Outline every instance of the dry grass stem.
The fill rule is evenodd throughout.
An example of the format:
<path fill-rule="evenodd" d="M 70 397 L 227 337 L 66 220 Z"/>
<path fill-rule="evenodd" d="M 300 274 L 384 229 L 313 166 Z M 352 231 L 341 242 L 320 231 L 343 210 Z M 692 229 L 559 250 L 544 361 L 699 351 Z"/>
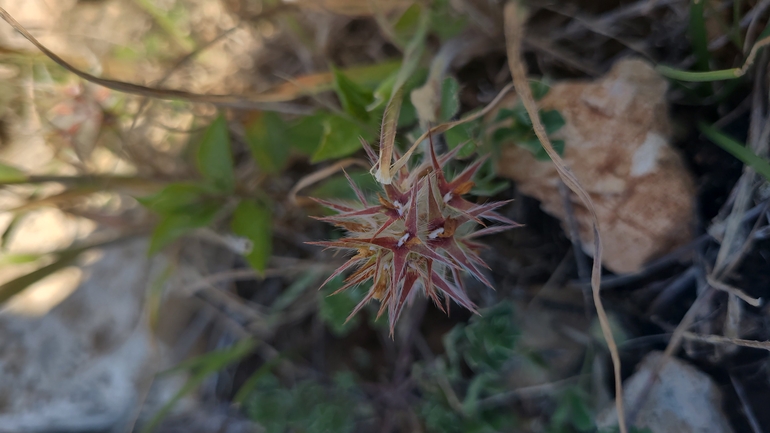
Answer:
<path fill-rule="evenodd" d="M 565 164 L 553 147 L 538 114 L 538 108 L 531 92 L 522 58 L 521 48 L 524 37 L 525 22 L 527 17 L 527 11 L 516 2 L 509 2 L 505 5 L 504 12 L 505 32 L 508 55 L 508 62 L 516 91 L 531 119 L 535 133 L 553 162 L 562 180 L 580 199 L 591 215 L 593 229 L 594 253 L 591 279 L 593 298 L 604 337 L 608 346 L 613 363 L 616 399 L 616 408 L 621 433 L 627 433 L 624 409 L 620 358 L 609 321 L 601 300 L 600 292 L 601 286 L 601 268 L 602 246 L 598 225 L 598 220 L 592 199 Z"/>
<path fill-rule="evenodd" d="M 390 170 L 391 177 L 406 164 L 411 156 L 422 142 L 432 135 L 439 134 L 458 126 L 475 120 L 484 116 L 495 108 L 500 102 L 514 87 L 513 83 L 505 86 L 491 102 L 483 109 L 456 121 L 444 123 L 431 128 L 420 136 L 412 145 L 406 153 L 397 161 L 393 165 Z"/>
<path fill-rule="evenodd" d="M 724 344 L 730 344 L 743 347 L 765 350 L 770 351 L 770 341 L 759 341 L 733 338 L 717 335 L 703 335 L 687 331 L 682 334 L 684 338 L 691 340 L 713 344 L 717 345 Z"/>
<path fill-rule="evenodd" d="M 762 298 L 754 298 L 750 296 L 741 290 L 719 281 L 715 279 L 710 275 L 708 275 L 707 278 L 708 283 L 714 288 L 718 290 L 726 292 L 739 298 L 750 305 L 754 307 L 760 307 L 762 303 Z"/>
<path fill-rule="evenodd" d="M 308 114 L 312 111 L 309 108 L 293 104 L 272 103 L 262 100 L 259 94 L 244 98 L 236 95 L 212 95 L 198 94 L 179 90 L 156 88 L 116 80 L 100 78 L 76 68 L 48 49 L 33 36 L 4 9 L 0 6 L 0 17 L 9 24 L 50 59 L 68 71 L 87 81 L 119 92 L 165 100 L 183 100 L 196 103 L 208 103 L 222 107 L 265 110 L 295 114 Z"/>

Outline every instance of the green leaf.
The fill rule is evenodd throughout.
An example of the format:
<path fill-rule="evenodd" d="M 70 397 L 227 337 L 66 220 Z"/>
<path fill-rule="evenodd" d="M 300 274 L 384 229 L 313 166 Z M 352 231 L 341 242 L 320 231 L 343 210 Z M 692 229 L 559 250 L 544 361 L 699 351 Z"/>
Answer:
<path fill-rule="evenodd" d="M 159 409 L 141 430 L 142 433 L 150 433 L 184 396 L 192 392 L 201 385 L 208 376 L 225 368 L 229 365 L 239 361 L 251 353 L 252 353 L 257 344 L 254 340 L 247 339 L 236 343 L 233 347 L 223 350 L 207 353 L 187 362 L 191 375 L 183 387 L 167 402 Z M 178 372 L 178 368 L 173 370 Z"/>
<path fill-rule="evenodd" d="M 299 276 L 289 287 L 284 290 L 280 294 L 270 307 L 271 313 L 279 313 L 297 300 L 301 294 L 305 292 L 313 283 L 317 281 L 319 276 L 316 271 L 309 271 Z"/>
<path fill-rule="evenodd" d="M 342 276 L 337 276 L 328 283 L 320 293 L 319 312 L 320 317 L 328 326 L 332 333 L 339 337 L 345 336 L 359 324 L 360 316 L 357 315 L 347 320 L 351 312 L 363 297 L 353 288 L 344 291 L 334 295 L 330 295 L 344 284 Z"/>
<path fill-rule="evenodd" d="M 224 116 L 220 114 L 205 131 L 202 139 L 197 150 L 196 158 L 198 169 L 207 181 L 217 189 L 221 191 L 228 192 L 233 191 L 235 186 L 235 180 L 233 168 L 233 159 L 230 144 L 230 140 L 228 128 L 226 120 Z"/>
<path fill-rule="evenodd" d="M 530 88 L 532 92 L 533 97 L 537 102 L 547 95 L 551 88 L 547 82 L 543 81 L 534 80 L 530 80 Z"/>
<path fill-rule="evenodd" d="M 704 14 L 704 8 L 706 0 L 691 1 L 690 9 L 690 17 L 688 30 L 696 61 L 696 68 L 701 71 L 708 71 L 709 67 L 710 53 L 708 47 L 708 38 Z"/>
<path fill-rule="evenodd" d="M 417 122 L 418 118 L 417 111 L 415 107 L 411 102 L 410 98 L 404 98 L 397 123 L 397 128 L 401 128 L 406 127 L 413 125 Z"/>
<path fill-rule="evenodd" d="M 20 225 L 24 218 L 26 217 L 27 213 L 23 212 L 15 212 L 11 220 L 8 224 L 0 237 L 0 250 L 6 250 L 17 229 Z"/>
<path fill-rule="evenodd" d="M 403 12 L 393 27 L 398 42 L 403 46 L 411 39 L 418 30 L 420 23 L 420 16 L 422 12 L 422 7 L 417 3 L 415 3 Z"/>
<path fill-rule="evenodd" d="M 324 122 L 324 133 L 322 137 L 321 143 L 312 158 L 312 162 L 317 162 L 330 159 L 340 158 L 351 155 L 361 149 L 361 143 L 359 137 L 363 136 L 367 141 L 371 141 L 371 135 L 361 128 L 358 124 L 340 116 L 329 116 Z"/>
<path fill-rule="evenodd" d="M 326 180 L 316 187 L 311 190 L 309 195 L 316 198 L 329 199 L 329 198 L 351 200 L 353 201 L 357 199 L 346 178 L 342 175 L 336 175 Z M 376 191 L 380 191 L 379 185 L 368 171 L 355 170 L 347 173 L 354 182 L 362 191 L 366 195 L 373 195 Z"/>
<path fill-rule="evenodd" d="M 60 253 L 54 262 L 0 285 L 0 304 L 5 302 L 31 285 L 43 279 L 64 268 L 74 264 L 76 260 L 86 248 L 79 248 Z"/>
<path fill-rule="evenodd" d="M 309 116 L 305 116 L 289 124 L 287 133 L 289 142 L 292 148 L 305 155 L 311 156 L 320 145 L 324 131 L 323 124 L 328 115 L 324 113 L 318 113 Z"/>
<path fill-rule="evenodd" d="M 454 10 L 450 4 L 450 0 L 434 0 L 431 5 L 431 32 L 437 35 L 439 39 L 443 42 L 454 37 L 459 35 L 467 26 L 468 21 L 466 17 Z"/>
<path fill-rule="evenodd" d="M 249 124 L 246 130 L 246 140 L 248 145 L 255 160 L 263 172 L 270 174 L 278 173 L 283 169 L 288 159 L 290 151 L 290 139 L 288 131 L 288 126 L 280 116 L 273 112 L 261 112 L 254 122 Z"/>
<path fill-rule="evenodd" d="M 338 69 L 331 65 L 331 69 L 334 79 L 334 88 L 345 112 L 360 120 L 365 122 L 369 121 L 370 117 L 366 107 L 374 101 L 374 96 L 371 92 L 361 87 L 346 76 Z"/>
<path fill-rule="evenodd" d="M 234 213 L 231 225 L 231 229 L 235 234 L 245 237 L 251 241 L 252 245 L 251 251 L 246 255 L 246 259 L 251 267 L 260 272 L 264 272 L 266 268 L 272 253 L 272 215 L 270 209 L 254 202 L 247 200 L 243 200 L 239 204 Z"/>
<path fill-rule="evenodd" d="M 11 265 L 23 264 L 36 262 L 41 259 L 45 255 L 34 253 L 10 253 L 6 254 L 0 255 L 0 267 Z"/>
<path fill-rule="evenodd" d="M 525 140 L 517 141 L 516 144 L 529 150 L 538 161 L 546 161 L 550 160 L 550 157 L 543 147 L 540 141 L 535 135 L 530 138 Z M 552 140 L 552 146 L 560 156 L 564 154 L 565 143 L 563 140 Z"/>
<path fill-rule="evenodd" d="M 756 155 L 743 144 L 730 137 L 713 127 L 704 123 L 699 123 L 699 129 L 707 138 L 738 159 L 748 165 L 758 173 L 770 181 L 770 163 Z"/>
<path fill-rule="evenodd" d="M 197 228 L 208 226 L 213 220 L 215 216 L 220 209 L 221 205 L 218 201 L 210 200 L 194 206 L 189 206 L 185 207 L 185 212 L 173 213 L 165 214 L 153 232 L 150 243 L 149 253 L 151 256 L 173 241 Z"/>
<path fill-rule="evenodd" d="M 418 24 L 413 36 L 409 41 L 405 49 L 403 62 L 397 74 L 391 93 L 391 100 L 394 93 L 401 89 L 416 72 L 425 49 L 425 39 L 429 30 L 430 16 L 426 11 L 421 8 Z"/>
<path fill-rule="evenodd" d="M 257 381 L 256 390 L 246 399 L 245 406 L 245 412 L 249 418 L 256 421 L 264 428 L 266 433 L 285 433 L 293 420 L 291 414 L 295 400 L 290 389 L 284 388 L 273 374 L 262 375 Z"/>
<path fill-rule="evenodd" d="M 559 156 L 563 156 L 565 147 L 565 141 L 563 140 L 551 140 L 551 142 L 552 146 Z M 545 149 L 542 150 L 545 152 Z"/>
<path fill-rule="evenodd" d="M 458 158 L 464 158 L 473 154 L 476 150 L 476 145 L 474 141 L 475 135 L 474 131 L 476 121 L 471 124 L 464 124 L 446 131 L 444 134 L 445 139 L 449 148 L 453 149 L 462 144 L 464 147 L 458 154 Z"/>
<path fill-rule="evenodd" d="M 390 99 L 394 85 L 398 76 L 398 70 L 396 70 L 384 80 L 380 83 L 373 93 L 373 102 L 367 106 L 367 110 L 371 112 L 372 111 L 384 104 Z"/>
<path fill-rule="evenodd" d="M 336 378 L 332 384 L 325 386 L 315 380 L 307 380 L 297 383 L 291 388 L 284 386 L 272 373 L 260 377 L 254 390 L 246 401 L 244 408 L 248 417 L 258 422 L 267 433 L 301 432 L 306 433 L 347 433 L 355 431 L 357 417 L 372 417 L 372 409 L 355 386 L 340 384 L 340 380 Z"/>
<path fill-rule="evenodd" d="M 494 120 L 494 122 L 500 122 L 507 119 L 512 118 L 514 114 L 513 110 L 511 109 L 501 108 L 498 112 Z"/>
<path fill-rule="evenodd" d="M 548 110 L 546 111 L 540 111 L 539 115 L 542 123 L 546 131 L 549 135 L 556 132 L 564 126 L 566 122 L 563 116 L 556 110 Z"/>
<path fill-rule="evenodd" d="M 527 130 L 532 130 L 533 125 L 528 113 L 523 105 L 524 104 L 517 104 L 511 112 L 516 123 L 515 127 L 519 126 L 526 127 Z"/>
<path fill-rule="evenodd" d="M 205 196 L 212 193 L 211 189 L 201 185 L 185 183 L 174 183 L 165 187 L 157 193 L 146 197 L 136 198 L 139 203 L 156 213 L 163 215 L 184 212 L 187 207 L 192 206 L 202 201 Z"/>
<path fill-rule="evenodd" d="M 7 183 L 16 183 L 23 182 L 27 180 L 27 175 L 21 170 L 15 167 L 8 165 L 0 163 L 0 184 Z"/>
<path fill-rule="evenodd" d="M 510 181 L 498 178 L 495 173 L 494 164 L 491 159 L 488 159 L 481 167 L 474 180 L 475 185 L 471 191 L 472 195 L 489 197 L 494 196 L 503 191 L 509 187 Z"/>
<path fill-rule="evenodd" d="M 460 86 L 457 80 L 452 77 L 447 77 L 442 81 L 441 95 L 440 118 L 442 122 L 450 121 L 459 111 L 460 105 L 459 98 Z"/>
<path fill-rule="evenodd" d="M 469 324 L 464 326 L 460 325 L 447 335 L 444 342 L 448 354 L 454 353 L 462 355 L 469 367 L 476 372 L 491 371 L 497 371 L 513 356 L 519 332 L 514 322 L 514 308 L 509 302 L 501 302 L 496 305 L 483 311 L 481 316 L 472 317 Z"/>
<path fill-rule="evenodd" d="M 589 397 L 587 393 L 582 389 L 576 386 L 566 388 L 562 391 L 558 399 L 558 406 L 551 418 L 551 423 L 552 427 L 557 427 L 571 426 L 577 430 L 582 432 L 595 431 L 595 426 L 594 417 L 588 405 Z"/>

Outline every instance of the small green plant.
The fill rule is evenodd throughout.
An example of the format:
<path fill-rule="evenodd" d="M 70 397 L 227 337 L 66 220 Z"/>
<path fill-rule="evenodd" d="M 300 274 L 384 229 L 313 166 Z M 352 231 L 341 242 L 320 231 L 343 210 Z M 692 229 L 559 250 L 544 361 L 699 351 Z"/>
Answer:
<path fill-rule="evenodd" d="M 531 119 L 520 101 L 513 109 L 501 109 L 494 122 L 506 122 L 510 125 L 497 129 L 493 134 L 492 140 L 498 146 L 503 143 L 512 141 L 517 145 L 529 150 L 537 160 L 546 161 L 551 160 L 534 132 Z M 566 122 L 562 115 L 556 110 L 541 110 L 539 116 L 548 135 L 554 134 L 562 128 Z M 532 93 L 536 100 L 542 99 L 550 89 L 547 85 L 541 82 L 531 82 Z M 563 155 L 565 144 L 563 140 L 551 140 L 554 148 L 559 154 Z"/>
<path fill-rule="evenodd" d="M 254 390 L 245 400 L 244 406 L 247 416 L 256 421 L 269 433 L 297 432 L 308 433 L 341 433 L 354 432 L 359 423 L 373 415 L 373 411 L 360 390 L 356 385 L 354 377 L 347 373 L 340 373 L 334 379 L 333 383 L 325 385 L 313 380 L 301 381 L 290 387 L 283 385 L 275 375 L 268 374 L 260 378 Z"/>
<path fill-rule="evenodd" d="M 485 403 L 484 398 L 504 392 L 506 365 L 517 355 L 516 346 L 519 332 L 514 322 L 514 310 L 510 303 L 505 301 L 481 312 L 482 316 L 474 316 L 467 325 L 458 325 L 443 338 L 447 354 L 436 361 L 435 365 L 415 364 L 413 377 L 418 378 L 423 398 L 420 413 L 428 431 L 433 432 L 461 433 L 470 432 L 478 433 L 509 432 L 515 431 L 516 418 L 510 411 L 493 404 Z M 471 376 L 465 374 L 466 366 L 470 369 Z"/>
<path fill-rule="evenodd" d="M 557 396 L 557 404 L 556 409 L 551 417 L 548 432 L 553 433 L 586 432 L 595 430 L 594 416 L 589 406 L 590 399 L 584 389 L 578 386 L 573 386 L 563 389 Z"/>
<path fill-rule="evenodd" d="M 272 216 L 268 206 L 261 202 L 250 198 L 240 197 L 236 194 L 236 183 L 229 131 L 224 116 L 220 115 L 205 131 L 197 147 L 194 160 L 203 179 L 197 182 L 179 182 L 169 184 L 157 193 L 150 196 L 138 199 L 140 203 L 160 216 L 160 220 L 154 230 L 151 240 L 150 253 L 156 253 L 171 242 L 195 229 L 211 225 L 218 216 L 228 209 L 228 205 L 233 204 L 235 209 L 229 208 L 232 213 L 231 228 L 234 234 L 247 238 L 251 245 L 244 251 L 249 264 L 258 271 L 264 271 L 271 253 Z"/>

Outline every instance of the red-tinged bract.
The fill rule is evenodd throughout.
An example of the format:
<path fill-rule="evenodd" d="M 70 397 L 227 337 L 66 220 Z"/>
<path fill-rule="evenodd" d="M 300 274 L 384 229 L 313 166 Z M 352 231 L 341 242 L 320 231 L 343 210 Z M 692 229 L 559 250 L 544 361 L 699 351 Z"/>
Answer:
<path fill-rule="evenodd" d="M 350 318 L 373 298 L 381 301 L 378 318 L 387 308 L 391 335 L 397 320 L 405 305 L 420 288 L 443 311 L 448 312 L 450 300 L 476 313 L 476 308 L 467 295 L 462 284 L 461 273 L 467 272 L 491 288 L 491 284 L 480 270 L 487 267 L 478 254 L 481 245 L 475 238 L 517 227 L 516 223 L 495 211 L 507 202 L 476 204 L 461 198 L 473 188 L 472 178 L 483 163 L 483 159 L 474 163 L 450 181 L 444 176 L 443 167 L 456 155 L 456 151 L 437 157 L 431 143 L 429 160 L 409 172 L 406 167 L 398 172 L 390 185 L 384 185 L 384 195 L 379 194 L 377 203 L 370 203 L 352 180 L 348 180 L 358 199 L 358 203 L 338 203 L 316 200 L 320 204 L 337 212 L 335 216 L 319 218 L 346 230 L 347 236 L 335 241 L 317 242 L 313 244 L 356 252 L 351 258 L 331 275 L 324 284 L 346 271 L 353 270 L 337 293 L 372 280 L 371 286 L 367 294 L 351 313 Z M 367 147 L 372 163 L 376 158 L 372 151 Z"/>

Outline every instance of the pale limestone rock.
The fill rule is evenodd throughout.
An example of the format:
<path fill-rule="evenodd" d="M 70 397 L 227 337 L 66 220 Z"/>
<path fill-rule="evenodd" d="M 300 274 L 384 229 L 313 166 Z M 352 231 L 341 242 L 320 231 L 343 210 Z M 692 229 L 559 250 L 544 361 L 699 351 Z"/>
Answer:
<path fill-rule="evenodd" d="M 732 433 L 732 427 L 721 409 L 722 396 L 719 389 L 706 374 L 672 356 L 666 363 L 636 417 L 635 425 L 640 428 L 647 428 L 656 433 Z M 663 356 L 662 352 L 651 352 L 641 362 L 636 373 L 624 382 L 624 400 L 627 413 L 630 408 L 635 406 L 652 373 Z M 609 428 L 617 425 L 617 416 L 613 403 L 597 417 L 597 425 L 601 428 Z"/>
<path fill-rule="evenodd" d="M 604 245 L 603 265 L 614 272 L 627 273 L 638 271 L 645 263 L 668 252 L 690 240 L 692 236 L 691 224 L 695 195 L 694 181 L 676 150 L 670 146 L 671 128 L 665 97 L 667 83 L 647 62 L 632 59 L 619 61 L 607 75 L 595 82 L 558 82 L 540 102 L 541 109 L 557 109 L 568 123 L 551 138 L 565 140 L 564 159 L 594 201 L 599 219 L 600 231 Z M 556 169 L 550 161 L 536 161 L 530 152 L 522 147 L 506 144 L 498 161 L 498 173 L 515 181 L 522 192 L 540 200 L 545 211 L 564 221 L 565 215 Z M 572 199 L 584 249 L 591 255 L 593 238 L 589 214 L 574 195 Z M 512 107 L 516 100 L 511 100 L 503 107 Z"/>
<path fill-rule="evenodd" d="M 152 336 L 143 316 L 144 295 L 148 284 L 149 263 L 146 239 L 105 249 L 103 257 L 85 270 L 87 278 L 71 296 L 43 317 L 18 316 L 11 311 L 0 313 L 0 432 L 75 431 L 107 431 L 117 424 L 132 421 L 136 405 L 143 399 L 142 391 L 154 371 Z"/>

